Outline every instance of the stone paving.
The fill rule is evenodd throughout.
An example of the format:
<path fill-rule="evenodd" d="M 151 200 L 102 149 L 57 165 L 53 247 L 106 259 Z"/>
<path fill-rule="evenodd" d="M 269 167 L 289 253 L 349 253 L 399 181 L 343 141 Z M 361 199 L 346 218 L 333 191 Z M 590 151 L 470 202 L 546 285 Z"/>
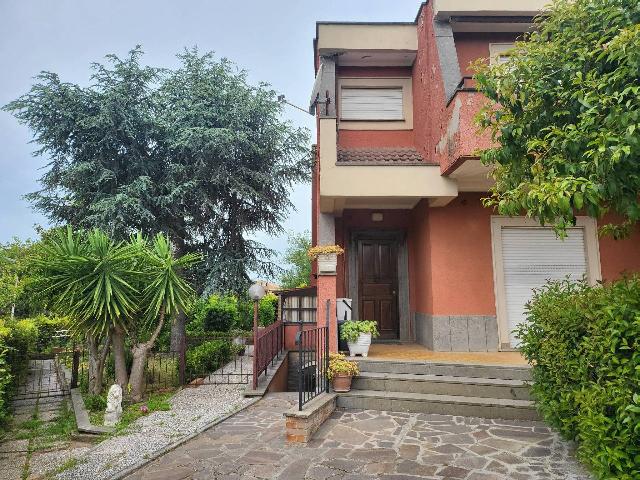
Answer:
<path fill-rule="evenodd" d="M 451 416 L 369 411 L 336 411 L 306 446 L 285 444 L 283 412 L 296 404 L 295 394 L 270 394 L 261 401 L 144 467 L 127 478 L 133 480 L 228 479 L 275 479 L 346 480 L 383 478 L 389 480 L 417 479 L 488 480 L 518 480 L 539 479 L 586 480 L 591 478 L 573 457 L 573 445 L 562 440 L 541 422 L 507 421 Z"/>
<path fill-rule="evenodd" d="M 30 360 L 29 369 L 25 379 L 19 386 L 12 402 L 12 425 L 18 427 L 24 422 L 37 419 L 46 422 L 53 420 L 59 415 L 65 401 L 65 393 L 59 382 L 53 359 L 45 359 L 43 360 Z M 32 454 L 34 447 L 28 439 L 14 439 L 10 431 L 7 436 L 0 441 L 0 480 L 20 479 L 24 473 L 29 471 L 29 465 L 32 460 Z"/>

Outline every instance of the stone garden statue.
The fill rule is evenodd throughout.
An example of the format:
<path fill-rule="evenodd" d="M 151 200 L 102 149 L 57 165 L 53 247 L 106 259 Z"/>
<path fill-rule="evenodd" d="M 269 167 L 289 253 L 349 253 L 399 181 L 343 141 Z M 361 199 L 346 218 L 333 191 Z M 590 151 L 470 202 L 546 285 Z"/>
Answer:
<path fill-rule="evenodd" d="M 122 408 L 121 404 L 122 400 L 122 389 L 119 385 L 115 384 L 110 387 L 107 397 L 107 405 L 104 417 L 104 426 L 115 426 L 122 415 Z"/>

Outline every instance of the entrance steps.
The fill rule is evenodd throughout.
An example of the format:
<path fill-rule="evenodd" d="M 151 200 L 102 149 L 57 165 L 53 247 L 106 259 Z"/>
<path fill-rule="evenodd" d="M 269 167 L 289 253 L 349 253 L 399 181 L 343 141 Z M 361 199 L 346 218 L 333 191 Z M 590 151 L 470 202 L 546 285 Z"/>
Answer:
<path fill-rule="evenodd" d="M 518 366 L 465 364 L 422 361 L 389 361 L 358 359 L 361 374 L 353 379 L 352 390 L 338 396 L 338 407 L 348 408 L 381 410 L 521 420 L 535 420 L 539 419 L 529 392 L 530 366 Z"/>

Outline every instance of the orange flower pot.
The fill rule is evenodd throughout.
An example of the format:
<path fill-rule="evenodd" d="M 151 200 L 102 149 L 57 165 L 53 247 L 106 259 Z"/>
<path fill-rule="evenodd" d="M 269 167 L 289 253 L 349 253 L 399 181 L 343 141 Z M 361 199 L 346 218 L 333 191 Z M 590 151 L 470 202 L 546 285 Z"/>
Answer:
<path fill-rule="evenodd" d="M 332 387 L 335 392 L 342 393 L 351 391 L 352 376 L 348 375 L 335 375 L 332 381 Z"/>

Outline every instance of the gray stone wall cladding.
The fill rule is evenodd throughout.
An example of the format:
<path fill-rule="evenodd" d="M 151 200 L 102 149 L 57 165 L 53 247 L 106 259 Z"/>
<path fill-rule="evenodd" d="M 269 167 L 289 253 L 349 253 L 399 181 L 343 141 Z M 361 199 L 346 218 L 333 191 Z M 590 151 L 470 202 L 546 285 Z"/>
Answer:
<path fill-rule="evenodd" d="M 431 350 L 438 351 L 477 352 L 498 351 L 498 331 L 497 320 L 495 316 L 472 315 L 455 315 L 445 316 L 416 313 L 414 321 L 416 341 Z"/>

